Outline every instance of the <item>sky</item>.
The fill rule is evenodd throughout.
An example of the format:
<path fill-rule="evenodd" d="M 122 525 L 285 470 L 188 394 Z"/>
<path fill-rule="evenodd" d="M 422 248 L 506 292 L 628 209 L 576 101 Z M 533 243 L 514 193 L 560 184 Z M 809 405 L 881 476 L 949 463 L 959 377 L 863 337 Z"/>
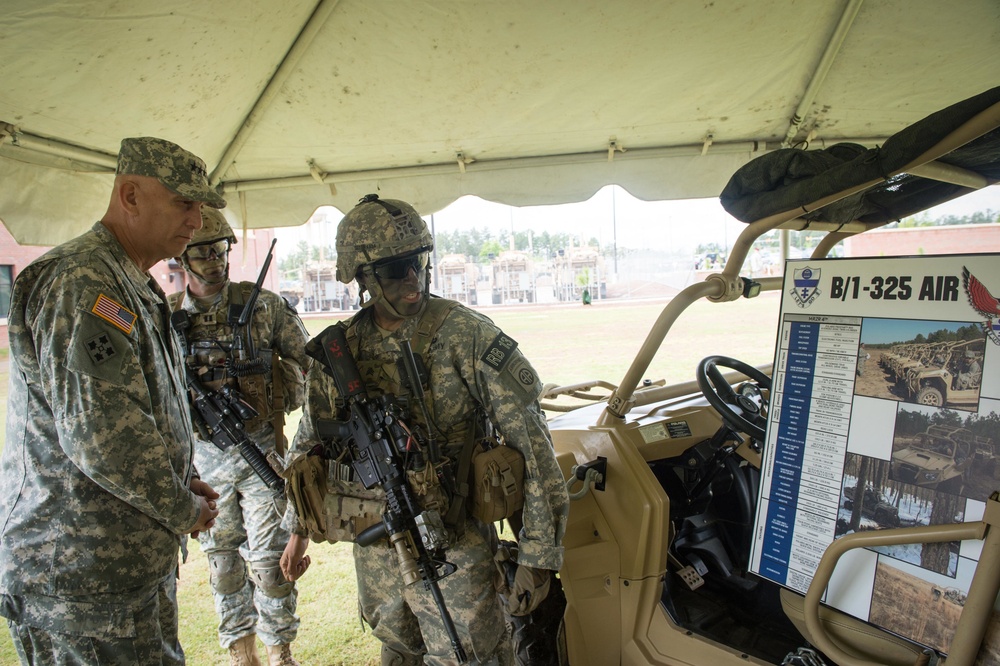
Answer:
<path fill-rule="evenodd" d="M 717 198 L 647 202 L 637 199 L 618 186 L 607 186 L 585 202 L 558 205 L 515 207 L 494 203 L 472 196 L 465 196 L 425 219 L 435 233 L 475 227 L 520 232 L 530 229 L 537 233 L 547 231 L 551 234 L 564 232 L 580 238 L 582 244 L 596 237 L 603 247 L 627 249 L 681 250 L 693 254 L 698 245 L 714 242 L 725 247 L 731 246 L 745 226 L 725 212 Z M 337 209 L 324 207 L 310 222 L 299 227 L 276 229 L 276 254 L 280 257 L 295 250 L 300 240 L 306 240 L 314 245 L 334 245 L 336 226 L 342 216 Z M 1000 185 L 995 185 L 927 211 L 931 217 L 970 215 L 977 211 L 1000 211 Z"/>

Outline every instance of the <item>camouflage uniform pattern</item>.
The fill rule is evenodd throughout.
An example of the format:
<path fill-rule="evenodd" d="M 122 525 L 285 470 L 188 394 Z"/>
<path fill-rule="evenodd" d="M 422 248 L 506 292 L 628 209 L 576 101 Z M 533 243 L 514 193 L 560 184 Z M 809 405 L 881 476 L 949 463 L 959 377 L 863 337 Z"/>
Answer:
<path fill-rule="evenodd" d="M 204 161 L 174 143 L 153 137 L 141 137 L 139 138 L 127 138 L 122 141 L 117 162 L 116 174 L 130 174 L 156 178 L 171 191 L 194 201 L 201 201 L 214 208 L 219 209 L 226 207 L 226 200 L 207 184 L 207 169 Z"/>
<path fill-rule="evenodd" d="M 568 499 L 544 417 L 537 400 L 542 386 L 533 368 L 509 338 L 486 317 L 462 305 L 455 306 L 437 331 L 425 355 L 429 376 L 429 407 L 441 453 L 455 461 L 478 410 L 483 410 L 508 444 L 518 449 L 525 457 L 525 491 L 524 526 L 519 536 L 522 564 L 557 571 L 562 565 L 563 550 L 561 544 L 568 512 Z M 425 663 L 454 664 L 452 651 L 430 594 L 419 583 L 404 590 L 396 558 L 384 541 L 368 547 L 354 549 L 362 613 L 378 638 L 397 651 L 416 655 L 426 649 Z M 464 536 L 446 552 L 447 559 L 457 564 L 459 570 L 439 583 L 468 655 L 476 663 L 496 663 L 498 648 L 505 634 L 504 619 L 494 586 L 497 572 L 493 560 L 492 528 L 468 520 Z M 401 352 L 401 342 L 411 340 L 420 323 L 420 317 L 409 318 L 392 334 L 378 329 L 369 310 L 363 310 L 350 321 L 357 327 L 358 350 L 355 356 L 369 393 L 397 390 L 398 380 L 390 371 Z M 295 452 L 306 451 L 320 441 L 315 429 L 317 420 L 336 418 L 336 387 L 317 362 L 308 374 L 306 407 L 293 446 Z M 302 534 L 291 507 L 286 515 L 286 526 Z"/>
<path fill-rule="evenodd" d="M 348 213 L 350 223 L 342 223 L 338 226 L 336 242 L 337 252 L 337 279 L 345 284 L 351 283 L 362 266 L 374 262 L 432 246 L 433 238 L 417 211 L 409 204 L 401 200 L 389 199 L 379 200 L 371 194 Z M 376 282 L 368 287 L 378 287 Z M 396 213 L 389 213 L 389 206 Z"/>
<path fill-rule="evenodd" d="M 220 644 L 224 649 L 240 638 L 256 632 L 265 645 L 291 644 L 296 637 L 300 619 L 296 616 L 297 592 L 294 584 L 284 580 L 278 564 L 290 534 L 280 526 L 285 502 L 276 502 L 271 492 L 234 446 L 223 452 L 212 442 L 197 438 L 195 445 L 195 461 L 202 478 L 220 494 L 217 504 L 220 512 L 213 527 L 199 536 L 201 548 L 210 557 L 232 558 L 237 570 L 220 581 L 214 572 L 211 579 L 216 610 L 220 619 L 218 631 Z M 306 369 L 312 361 L 303 352 L 308 335 L 298 315 L 280 295 L 262 289 L 257 300 L 252 320 L 251 335 L 258 350 L 272 349 Z M 228 283 L 219 294 L 219 301 L 204 309 L 189 293 L 171 294 L 171 302 L 182 299 L 180 306 L 189 312 L 192 325 L 186 336 L 189 344 L 196 341 L 217 341 L 228 345 L 233 339 L 233 329 L 226 323 L 231 291 Z M 266 421 L 249 436 L 265 454 L 276 447 L 272 422 Z M 302 405 L 286 405 L 287 412 Z M 268 394 L 273 387 L 268 378 Z M 240 288 L 253 286 L 245 282 Z"/>
<path fill-rule="evenodd" d="M 137 651 L 132 663 L 184 663 L 176 635 L 176 607 L 171 598 L 181 535 L 199 520 L 200 501 L 188 488 L 193 475 L 193 436 L 181 365 L 181 348 L 170 326 L 166 297 L 149 275 L 139 270 L 116 239 L 100 222 L 89 232 L 44 254 L 20 274 L 13 288 L 9 320 L 11 363 L 6 439 L 0 462 L 0 576 L 1 614 L 9 619 L 13 635 L 35 650 L 34 664 L 60 659 L 59 651 L 82 636 L 117 655 Z M 60 647 L 44 647 L 59 637 L 68 643 Z"/>

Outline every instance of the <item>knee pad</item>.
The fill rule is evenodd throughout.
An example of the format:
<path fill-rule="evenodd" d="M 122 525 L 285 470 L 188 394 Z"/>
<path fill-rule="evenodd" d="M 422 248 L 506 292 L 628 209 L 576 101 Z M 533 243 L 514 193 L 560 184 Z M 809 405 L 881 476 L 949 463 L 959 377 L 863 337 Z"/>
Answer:
<path fill-rule="evenodd" d="M 208 555 L 210 570 L 210 585 L 216 593 L 226 595 L 238 592 L 246 583 L 246 565 L 244 561 L 236 551 L 226 551 L 228 552 L 213 553 Z"/>
<path fill-rule="evenodd" d="M 288 596 L 294 588 L 293 583 L 286 580 L 280 569 L 279 560 L 261 562 L 251 562 L 250 567 L 250 572 L 254 583 L 261 592 L 270 598 L 282 598 Z"/>

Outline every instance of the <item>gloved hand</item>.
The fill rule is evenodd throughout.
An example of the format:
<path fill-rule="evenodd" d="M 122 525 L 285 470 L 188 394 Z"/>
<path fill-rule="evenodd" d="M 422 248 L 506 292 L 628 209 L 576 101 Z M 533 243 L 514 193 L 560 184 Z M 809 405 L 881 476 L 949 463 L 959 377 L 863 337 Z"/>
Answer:
<path fill-rule="evenodd" d="M 509 582 L 507 588 L 500 597 L 510 615 L 515 616 L 523 616 L 529 614 L 540 605 L 549 593 L 551 582 L 551 571 L 544 569 L 536 569 L 518 563 L 512 582 Z"/>

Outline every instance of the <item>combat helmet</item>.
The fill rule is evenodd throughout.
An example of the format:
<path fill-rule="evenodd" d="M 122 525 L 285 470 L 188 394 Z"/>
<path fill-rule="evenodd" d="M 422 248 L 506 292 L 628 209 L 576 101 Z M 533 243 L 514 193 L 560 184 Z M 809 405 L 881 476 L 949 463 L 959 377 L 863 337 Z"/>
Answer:
<path fill-rule="evenodd" d="M 215 208 L 203 206 L 201 211 L 203 224 L 202 228 L 195 232 L 189 246 L 202 244 L 212 242 L 219 239 L 228 238 L 232 246 L 237 243 L 236 237 L 230 225 L 221 212 Z"/>
<path fill-rule="evenodd" d="M 368 194 L 350 211 L 345 215 L 338 227 L 336 240 L 337 260 L 337 279 L 347 285 L 357 277 L 359 269 L 364 265 L 423 249 L 430 250 L 433 245 L 433 239 L 424 221 L 411 205 L 400 200 L 380 199 L 377 194 Z"/>
<path fill-rule="evenodd" d="M 188 256 L 188 250 L 193 247 L 210 244 L 223 239 L 228 240 L 230 246 L 237 243 L 236 235 L 228 222 L 220 211 L 211 207 L 203 206 L 201 211 L 203 226 L 193 234 L 192 239 L 182 255 L 177 258 L 185 270 L 203 280 L 208 280 L 191 267 Z M 225 275 L 228 280 L 229 267 L 227 263 Z"/>
<path fill-rule="evenodd" d="M 345 215 L 338 227 L 336 240 L 337 260 L 337 279 L 347 285 L 358 277 L 363 277 L 362 291 L 370 291 L 371 298 L 361 303 L 362 307 L 369 307 L 381 298 L 394 314 L 396 310 L 385 301 L 373 269 L 373 264 L 390 258 L 431 251 L 433 247 L 433 238 L 425 222 L 412 205 L 400 200 L 379 198 L 378 194 L 369 194 L 361 198 L 358 204 Z M 426 274 L 425 293 L 429 284 L 430 270 Z"/>

